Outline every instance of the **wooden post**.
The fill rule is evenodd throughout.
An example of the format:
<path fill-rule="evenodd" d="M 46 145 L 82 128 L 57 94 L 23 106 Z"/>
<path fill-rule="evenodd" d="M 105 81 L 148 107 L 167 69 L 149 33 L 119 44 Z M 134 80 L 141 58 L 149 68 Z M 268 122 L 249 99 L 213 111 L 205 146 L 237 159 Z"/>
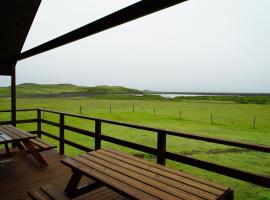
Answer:
<path fill-rule="evenodd" d="M 41 137 L 41 110 L 39 109 L 37 109 L 37 134 L 40 139 Z"/>
<path fill-rule="evenodd" d="M 166 157 L 166 132 L 163 132 L 161 131 L 157 133 L 157 163 L 163 165 L 165 165 Z"/>
<path fill-rule="evenodd" d="M 154 116 L 156 116 L 156 109 L 154 107 Z"/>
<path fill-rule="evenodd" d="M 60 137 L 59 142 L 59 148 L 60 152 L 59 152 L 62 156 L 64 153 L 64 114 L 62 113 L 60 113 L 60 125 L 59 132 L 60 130 L 59 137 Z"/>
<path fill-rule="evenodd" d="M 133 104 L 133 114 L 135 111 L 134 105 Z"/>
<path fill-rule="evenodd" d="M 211 114 L 211 124 L 213 124 L 213 114 Z"/>
<path fill-rule="evenodd" d="M 253 128 L 255 128 L 256 122 L 256 116 L 254 116 L 253 123 Z"/>
<path fill-rule="evenodd" d="M 12 65 L 14 66 L 9 66 L 12 68 L 11 75 L 11 111 L 12 109 L 11 116 L 11 122 L 13 126 L 16 126 L 16 68 L 16 64 Z M 16 142 L 13 142 L 12 145 L 12 147 L 16 147 L 17 146 Z"/>
<path fill-rule="evenodd" d="M 80 105 L 80 114 L 82 114 L 82 107 Z"/>
<path fill-rule="evenodd" d="M 111 114 L 112 112 L 112 107 L 110 103 L 110 110 L 109 108 L 110 112 Z"/>
<path fill-rule="evenodd" d="M 45 112 L 43 110 L 42 112 L 42 116 L 44 119 L 45 115 Z M 45 107 L 42 108 L 45 109 Z"/>
<path fill-rule="evenodd" d="M 101 148 L 101 121 L 97 120 L 95 122 L 95 150 L 97 150 Z"/>
<path fill-rule="evenodd" d="M 15 126 L 16 126 L 16 68 L 14 64 L 12 67 L 11 65 L 12 69 L 11 82 L 11 99 L 12 121 L 12 125 Z"/>
<path fill-rule="evenodd" d="M 182 111 L 180 109 L 179 114 L 179 120 L 183 119 L 182 118 Z"/>

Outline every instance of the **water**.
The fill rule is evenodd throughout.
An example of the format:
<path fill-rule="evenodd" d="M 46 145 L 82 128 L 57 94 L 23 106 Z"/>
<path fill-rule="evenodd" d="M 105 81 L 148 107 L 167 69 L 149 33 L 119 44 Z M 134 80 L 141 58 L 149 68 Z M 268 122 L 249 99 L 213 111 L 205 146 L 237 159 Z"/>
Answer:
<path fill-rule="evenodd" d="M 174 98 L 178 96 L 205 96 L 207 95 L 192 94 L 175 94 L 171 93 L 170 95 L 170 93 L 164 94 L 157 93 L 153 94 L 148 94 L 151 95 L 157 95 L 161 96 L 165 98 Z M 135 94 L 135 96 L 142 96 L 145 94 Z"/>
<path fill-rule="evenodd" d="M 204 95 L 192 94 L 156 94 L 159 95 L 165 98 L 174 98 L 178 96 L 202 96 Z"/>

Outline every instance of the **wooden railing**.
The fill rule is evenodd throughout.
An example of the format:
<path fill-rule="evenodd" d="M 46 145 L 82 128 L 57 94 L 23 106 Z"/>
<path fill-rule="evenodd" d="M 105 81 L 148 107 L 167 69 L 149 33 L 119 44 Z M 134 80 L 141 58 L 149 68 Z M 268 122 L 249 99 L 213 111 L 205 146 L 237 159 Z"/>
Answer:
<path fill-rule="evenodd" d="M 95 149 L 101 149 L 101 141 L 105 141 L 137 150 L 157 156 L 157 163 L 165 165 L 166 158 L 167 159 L 179 162 L 217 173 L 265 187 L 270 188 L 270 178 L 268 177 L 221 165 L 190 157 L 185 155 L 182 155 L 167 151 L 167 144 L 166 139 L 168 135 L 213 143 L 243 148 L 268 153 L 270 153 L 270 148 L 269 146 L 254 144 L 246 142 L 241 142 L 193 134 L 149 127 L 133 124 L 97 118 L 73 114 L 43 109 L 23 109 L 16 112 L 30 112 L 37 111 L 37 119 L 17 120 L 17 124 L 26 123 L 37 123 L 37 130 L 32 131 L 30 132 L 35 133 L 40 137 L 43 135 L 59 141 L 59 154 L 65 154 L 65 144 L 69 145 L 78 149 L 85 151 L 91 151 L 92 149 L 65 138 L 65 130 L 95 138 Z M 157 147 L 155 148 L 123 140 L 102 134 L 102 124 L 109 124 L 119 126 L 133 128 L 157 133 Z M 95 132 L 70 126 L 65 124 L 65 118 L 66 116 L 95 121 Z M 50 125 L 59 128 L 59 136 L 43 131 L 41 127 L 42 123 Z M 48 120 L 41 117 L 41 112 L 53 113 L 59 115 L 59 123 Z M 0 124 L 10 124 L 12 121 L 3 121 L 5 122 L 0 122 Z M 0 112 L 10 112 L 10 110 L 1 110 Z"/>

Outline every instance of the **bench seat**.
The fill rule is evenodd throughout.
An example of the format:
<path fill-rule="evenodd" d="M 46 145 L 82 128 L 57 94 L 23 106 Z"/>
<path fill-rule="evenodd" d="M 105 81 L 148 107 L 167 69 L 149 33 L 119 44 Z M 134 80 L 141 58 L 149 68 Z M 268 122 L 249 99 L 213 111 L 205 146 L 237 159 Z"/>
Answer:
<path fill-rule="evenodd" d="M 53 186 L 49 185 L 45 185 L 43 186 L 31 189 L 28 193 L 32 200 L 69 200 L 64 194 L 54 188 Z"/>
<path fill-rule="evenodd" d="M 34 138 L 36 139 L 32 139 L 30 140 L 34 146 L 38 151 L 45 151 L 50 150 L 54 148 L 56 148 L 56 146 L 51 144 L 48 142 L 40 138 Z"/>

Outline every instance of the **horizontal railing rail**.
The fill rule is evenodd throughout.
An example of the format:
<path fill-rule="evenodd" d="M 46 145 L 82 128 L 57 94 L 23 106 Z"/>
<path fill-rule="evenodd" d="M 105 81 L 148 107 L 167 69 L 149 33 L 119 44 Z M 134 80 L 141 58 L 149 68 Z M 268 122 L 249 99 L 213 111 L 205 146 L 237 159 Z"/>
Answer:
<path fill-rule="evenodd" d="M 198 135 L 194 134 L 175 131 L 163 129 L 156 128 L 145 126 L 134 124 L 103 119 L 85 116 L 80 115 L 54 111 L 45 109 L 39 109 L 42 111 L 50 113 L 58 114 L 62 113 L 66 116 L 73 117 L 90 120 L 96 121 L 97 120 L 101 122 L 116 125 L 132 128 L 149 131 L 156 132 L 166 132 L 167 135 L 170 135 L 180 137 L 197 140 L 213 143 L 220 144 L 237 147 L 243 148 L 260 151 L 270 153 L 270 147 L 268 146 L 255 144 L 247 142 L 242 142 L 211 137 Z M 46 121 L 49 123 L 51 122 Z"/>
<path fill-rule="evenodd" d="M 37 111 L 37 119 L 18 120 L 17 123 L 30 123 L 37 122 L 37 131 L 32 131 L 33 133 L 37 133 L 40 138 L 43 135 L 53 139 L 59 141 L 59 150 L 60 154 L 65 154 L 65 144 L 66 144 L 83 151 L 90 151 L 94 150 L 90 148 L 69 140 L 65 138 L 65 130 L 91 137 L 95 139 L 95 148 L 96 150 L 101 148 L 101 140 L 122 146 L 137 150 L 157 156 L 157 163 L 165 165 L 166 158 L 167 159 L 182 163 L 203 169 L 220 174 L 265 187 L 270 188 L 270 178 L 266 176 L 261 175 L 213 163 L 184 155 L 182 155 L 167 151 L 167 143 L 166 141 L 167 135 L 190 139 L 206 142 L 242 148 L 258 151 L 266 153 L 270 153 L 270 148 L 269 146 L 237 141 L 229 140 L 213 137 L 204 136 L 183 132 L 169 130 L 156 128 L 134 124 L 85 116 L 51 110 L 43 109 L 25 109 L 17 111 Z M 157 134 L 157 144 L 156 148 L 143 145 L 106 135 L 102 130 L 102 124 L 108 124 L 131 128 L 154 132 Z M 95 130 L 93 131 L 81 129 L 65 124 L 65 116 L 95 121 Z M 42 123 L 59 128 L 59 136 L 45 132 L 40 128 Z M 41 119 L 41 112 L 53 113 L 59 115 L 59 122 L 54 122 L 47 119 Z M 10 112 L 10 110 L 0 111 L 1 112 Z M 9 123 L 7 121 L 1 123 Z"/>

